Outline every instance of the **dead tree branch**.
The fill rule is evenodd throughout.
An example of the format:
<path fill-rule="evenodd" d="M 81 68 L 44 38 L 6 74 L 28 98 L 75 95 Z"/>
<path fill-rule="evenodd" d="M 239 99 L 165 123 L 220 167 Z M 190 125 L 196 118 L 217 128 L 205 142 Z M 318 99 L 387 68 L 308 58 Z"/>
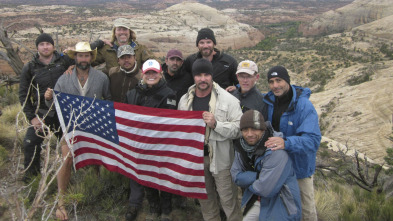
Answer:
<path fill-rule="evenodd" d="M 370 192 L 377 188 L 378 192 L 381 188 L 378 183 L 378 178 L 382 169 L 382 165 L 376 165 L 375 167 L 369 162 L 367 157 L 365 155 L 363 161 L 359 158 L 359 152 L 355 150 L 353 158 L 347 155 L 349 148 L 347 139 L 345 149 L 340 150 L 337 152 L 339 157 L 341 161 L 335 161 L 331 163 L 327 164 L 319 163 L 316 166 L 316 170 L 320 172 L 324 176 L 327 171 L 336 176 L 340 178 L 345 180 L 348 184 L 355 184 L 364 189 Z M 373 174 L 372 179 L 371 179 L 372 172 Z M 338 164 L 337 162 L 342 162 Z"/>
<path fill-rule="evenodd" d="M 1 58 L 2 58 L 7 61 L 7 62 L 18 76 L 20 75 L 24 64 L 23 63 L 18 53 L 18 49 L 15 49 L 12 44 L 12 42 L 8 35 L 7 28 L 10 26 L 4 27 L 3 26 L 3 21 L 1 22 L 0 31 L 0 41 L 5 49 L 6 49 L 6 54 L 2 53 Z"/>

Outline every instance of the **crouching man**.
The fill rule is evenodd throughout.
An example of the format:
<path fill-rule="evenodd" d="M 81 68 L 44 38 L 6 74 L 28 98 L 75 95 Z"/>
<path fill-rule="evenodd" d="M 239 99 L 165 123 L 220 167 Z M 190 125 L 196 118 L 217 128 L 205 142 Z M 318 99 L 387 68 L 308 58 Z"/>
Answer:
<path fill-rule="evenodd" d="M 269 137 L 273 136 L 273 130 L 270 123 L 264 121 L 262 114 L 258 111 L 254 110 L 248 110 L 242 116 L 240 122 L 240 126 L 242 137 L 234 141 L 235 155 L 235 159 L 231 169 L 232 178 L 236 185 L 245 189 L 242 199 L 242 207 L 245 207 L 243 221 L 260 220 L 300 220 L 301 216 L 301 202 L 300 193 L 292 162 L 286 151 L 282 150 L 273 151 L 266 148 L 265 143 Z"/>

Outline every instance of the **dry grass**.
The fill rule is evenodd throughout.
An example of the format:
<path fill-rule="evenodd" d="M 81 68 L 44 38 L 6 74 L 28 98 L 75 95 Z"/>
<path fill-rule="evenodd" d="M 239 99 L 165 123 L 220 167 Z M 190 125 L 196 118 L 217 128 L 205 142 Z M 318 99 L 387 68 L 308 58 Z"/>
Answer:
<path fill-rule="evenodd" d="M 2 111 L 2 116 L 0 116 L 0 144 L 4 146 L 7 149 L 11 149 L 15 140 L 16 134 L 16 126 L 15 122 L 17 114 L 19 113 L 21 108 L 20 104 L 12 104 L 14 105 L 6 106 Z M 27 128 L 27 123 L 24 119 L 24 115 L 22 113 L 19 117 L 20 128 Z M 18 138 L 17 136 L 18 141 L 22 141 L 23 137 L 24 137 L 25 131 L 23 130 L 18 132 Z"/>

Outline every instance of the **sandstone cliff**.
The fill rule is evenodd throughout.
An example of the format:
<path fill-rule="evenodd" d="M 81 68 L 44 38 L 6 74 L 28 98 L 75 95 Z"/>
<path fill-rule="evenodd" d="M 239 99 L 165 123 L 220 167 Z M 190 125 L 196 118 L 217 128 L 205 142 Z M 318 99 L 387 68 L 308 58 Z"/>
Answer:
<path fill-rule="evenodd" d="M 359 26 L 353 29 L 355 31 L 359 30 L 369 34 L 378 38 L 381 38 L 389 40 L 393 40 L 393 15 L 391 15 L 364 25 Z"/>
<path fill-rule="evenodd" d="M 309 23 L 302 24 L 299 29 L 306 36 L 313 35 L 317 35 L 329 33 L 335 33 L 349 30 L 360 25 L 375 21 L 377 20 L 393 14 L 393 5 L 391 0 L 356 0 L 353 2 L 343 7 L 333 11 L 329 11 L 319 16 L 314 19 Z"/>
<path fill-rule="evenodd" d="M 335 78 L 325 86 L 325 91 L 313 94 L 310 99 L 316 108 L 319 114 L 325 111 L 328 106 L 332 108 L 325 120 L 328 126 L 324 135 L 343 144 L 348 144 L 349 148 L 358 150 L 377 162 L 382 163 L 384 162 L 383 158 L 386 154 L 386 148 L 391 147 L 391 143 L 387 138 L 391 133 L 392 126 L 393 100 L 393 61 L 388 61 L 381 65 L 374 75 L 372 80 L 355 86 L 349 86 L 345 84 L 348 79 L 360 72 L 365 64 L 361 64 L 342 69 L 335 72 Z"/>

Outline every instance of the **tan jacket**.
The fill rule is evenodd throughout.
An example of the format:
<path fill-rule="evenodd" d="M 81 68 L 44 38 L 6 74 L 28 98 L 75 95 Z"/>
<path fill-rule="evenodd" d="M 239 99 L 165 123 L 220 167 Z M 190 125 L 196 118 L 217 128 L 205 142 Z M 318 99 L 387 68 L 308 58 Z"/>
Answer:
<path fill-rule="evenodd" d="M 94 61 L 92 65 L 95 66 L 101 64 L 105 62 L 105 68 L 103 71 L 108 75 L 109 71 L 112 67 L 116 67 L 120 65 L 118 65 L 117 50 L 118 46 L 114 44 L 113 48 L 108 45 L 105 45 L 97 51 L 97 56 L 95 61 Z M 154 55 L 148 50 L 146 46 L 140 44 L 136 41 L 132 41 L 130 45 L 134 48 L 136 61 L 137 61 L 138 69 L 141 69 L 144 62 L 149 59 L 153 59 Z"/>
<path fill-rule="evenodd" d="M 223 170 L 230 170 L 234 157 L 233 139 L 239 138 L 241 136 L 240 129 L 240 120 L 242 113 L 238 99 L 237 99 L 214 82 L 213 84 L 213 88 L 209 105 L 210 112 L 214 114 L 217 124 L 215 130 L 211 129 L 208 141 L 210 152 L 210 171 L 215 174 Z M 195 92 L 195 84 L 190 87 L 187 93 L 180 99 L 178 107 L 179 110 L 192 110 L 192 105 Z M 206 127 L 207 131 L 210 128 Z"/>

